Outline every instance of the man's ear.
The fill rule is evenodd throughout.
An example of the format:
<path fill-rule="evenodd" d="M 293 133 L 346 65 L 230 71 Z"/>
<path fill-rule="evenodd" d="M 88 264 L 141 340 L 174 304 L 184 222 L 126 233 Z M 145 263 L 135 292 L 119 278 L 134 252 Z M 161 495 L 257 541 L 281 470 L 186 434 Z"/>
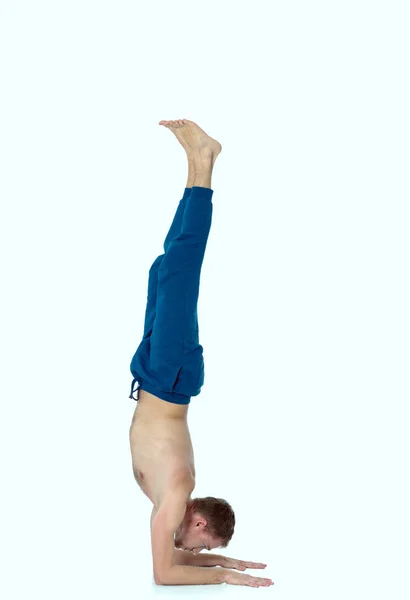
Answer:
<path fill-rule="evenodd" d="M 193 522 L 194 522 L 196 527 L 201 526 L 199 527 L 204 527 L 207 525 L 207 521 L 203 516 L 199 514 L 195 514 L 193 518 Z"/>

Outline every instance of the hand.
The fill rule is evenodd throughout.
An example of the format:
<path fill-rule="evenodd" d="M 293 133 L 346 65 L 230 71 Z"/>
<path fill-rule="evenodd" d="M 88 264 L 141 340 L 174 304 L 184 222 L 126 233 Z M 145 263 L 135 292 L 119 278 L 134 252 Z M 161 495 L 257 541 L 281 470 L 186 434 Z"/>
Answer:
<path fill-rule="evenodd" d="M 263 563 L 252 562 L 239 560 L 227 557 L 224 557 L 223 561 L 221 566 L 225 568 L 230 568 L 239 570 L 243 572 L 246 568 L 255 569 L 264 569 L 267 565 Z"/>
<path fill-rule="evenodd" d="M 250 575 L 240 573 L 233 571 L 225 570 L 223 581 L 228 584 L 239 585 L 254 587 L 261 587 L 259 586 L 268 587 L 274 584 L 270 578 L 264 578 L 254 577 Z"/>

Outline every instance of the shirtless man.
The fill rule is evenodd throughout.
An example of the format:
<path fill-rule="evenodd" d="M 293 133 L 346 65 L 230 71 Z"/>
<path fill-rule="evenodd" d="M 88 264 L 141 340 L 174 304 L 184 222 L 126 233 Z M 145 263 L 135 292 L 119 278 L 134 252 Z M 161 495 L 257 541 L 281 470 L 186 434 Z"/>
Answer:
<path fill-rule="evenodd" d="M 159 122 L 172 131 L 187 153 L 189 172 L 184 196 L 179 204 L 172 224 L 164 243 L 165 252 L 154 261 L 149 273 L 148 296 L 143 337 L 130 365 L 133 376 L 130 399 L 138 400 L 129 433 L 134 476 L 142 491 L 152 501 L 151 536 L 154 581 L 159 585 L 204 584 L 224 583 L 256 587 L 273 585 L 271 579 L 250 576 L 230 569 L 243 571 L 247 568 L 263 569 L 267 564 L 242 561 L 215 554 L 200 555 L 201 550 L 227 546 L 233 534 L 235 523 L 235 515 L 229 503 L 222 499 L 211 497 L 193 499 L 191 495 L 195 486 L 194 455 L 187 420 L 187 413 L 191 397 L 199 394 L 204 381 L 203 347 L 199 344 L 197 312 L 200 273 L 211 223 L 212 201 L 211 177 L 214 164 L 223 147 L 190 120 Z M 133 385 L 138 381 L 138 398 L 133 397 Z"/>

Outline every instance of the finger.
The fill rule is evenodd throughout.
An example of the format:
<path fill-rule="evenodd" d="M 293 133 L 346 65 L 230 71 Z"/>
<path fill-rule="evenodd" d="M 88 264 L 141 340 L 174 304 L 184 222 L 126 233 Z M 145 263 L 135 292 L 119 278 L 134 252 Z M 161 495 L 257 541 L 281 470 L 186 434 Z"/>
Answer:
<path fill-rule="evenodd" d="M 249 577 L 245 580 L 245 585 L 247 585 L 253 587 L 258 587 L 259 585 L 259 584 L 255 578 L 251 576 L 247 576 Z"/>
<path fill-rule="evenodd" d="M 260 569 L 265 568 L 267 565 L 264 563 L 259 563 L 247 561 L 248 562 L 242 561 L 241 564 L 246 566 L 247 568 L 251 568 Z"/>
<path fill-rule="evenodd" d="M 258 584 L 258 585 L 265 586 L 269 586 L 274 584 L 274 583 L 271 579 L 267 578 L 255 578 Z"/>
<path fill-rule="evenodd" d="M 261 586 L 266 587 L 273 585 L 274 582 L 271 579 L 267 578 L 260 578 L 249 576 L 246 580 L 246 585 L 252 586 L 253 587 L 257 587 Z"/>

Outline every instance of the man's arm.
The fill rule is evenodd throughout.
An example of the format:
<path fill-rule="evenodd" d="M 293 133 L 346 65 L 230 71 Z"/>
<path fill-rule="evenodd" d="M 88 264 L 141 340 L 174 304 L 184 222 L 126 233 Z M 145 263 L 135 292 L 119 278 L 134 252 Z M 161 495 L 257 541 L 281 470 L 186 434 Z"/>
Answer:
<path fill-rule="evenodd" d="M 174 573 L 183 580 L 173 579 L 167 583 L 175 585 L 182 582 L 183 584 L 208 583 L 225 583 L 237 585 L 256 587 L 262 586 L 267 587 L 274 583 L 268 578 L 261 578 L 243 574 L 231 569 L 238 569 L 242 571 L 246 568 L 264 568 L 266 564 L 240 561 L 226 557 L 222 555 L 213 555 L 209 554 L 203 555 L 193 555 L 189 552 L 174 549 L 174 559 L 176 566 L 173 567 Z M 200 562 L 201 557 L 204 564 L 208 558 L 210 563 L 214 564 L 222 562 L 220 559 L 225 559 L 228 568 L 212 568 L 193 566 L 189 564 L 192 560 Z M 210 578 L 202 579 L 207 576 L 203 574 L 204 570 L 210 572 L 219 572 L 220 577 L 216 576 L 216 581 L 213 574 Z M 185 565 L 186 572 L 177 572 L 177 565 Z M 201 576 L 196 575 L 199 572 Z M 228 564 L 230 560 L 232 564 Z M 208 567 L 212 565 L 208 564 Z"/>
<path fill-rule="evenodd" d="M 264 563 L 255 562 L 240 560 L 228 557 L 224 555 L 212 554 L 208 553 L 204 554 L 201 553 L 194 555 L 190 552 L 177 549 L 174 549 L 174 563 L 182 565 L 201 566 L 207 567 L 220 566 L 226 569 L 235 569 L 241 571 L 248 569 L 264 569 L 267 565 Z"/>
<path fill-rule="evenodd" d="M 198 566 L 211 567 L 216 566 L 227 567 L 226 561 L 226 557 L 222 555 L 206 553 L 206 554 L 198 553 L 200 554 L 195 555 L 190 552 L 178 549 L 174 549 L 174 564 L 183 565 Z"/>
<path fill-rule="evenodd" d="M 224 569 L 179 565 L 174 563 L 174 533 L 184 518 L 186 507 L 186 493 L 174 492 L 161 506 L 151 518 L 151 536 L 154 577 L 155 583 L 162 585 L 184 585 L 207 584 L 218 584 L 224 582 L 226 573 Z"/>
<path fill-rule="evenodd" d="M 186 565 L 175 565 L 166 573 L 166 577 L 155 582 L 160 585 L 189 585 L 212 584 L 220 584 L 225 582 L 226 573 L 225 570 L 218 567 L 217 568 L 199 567 Z"/>

